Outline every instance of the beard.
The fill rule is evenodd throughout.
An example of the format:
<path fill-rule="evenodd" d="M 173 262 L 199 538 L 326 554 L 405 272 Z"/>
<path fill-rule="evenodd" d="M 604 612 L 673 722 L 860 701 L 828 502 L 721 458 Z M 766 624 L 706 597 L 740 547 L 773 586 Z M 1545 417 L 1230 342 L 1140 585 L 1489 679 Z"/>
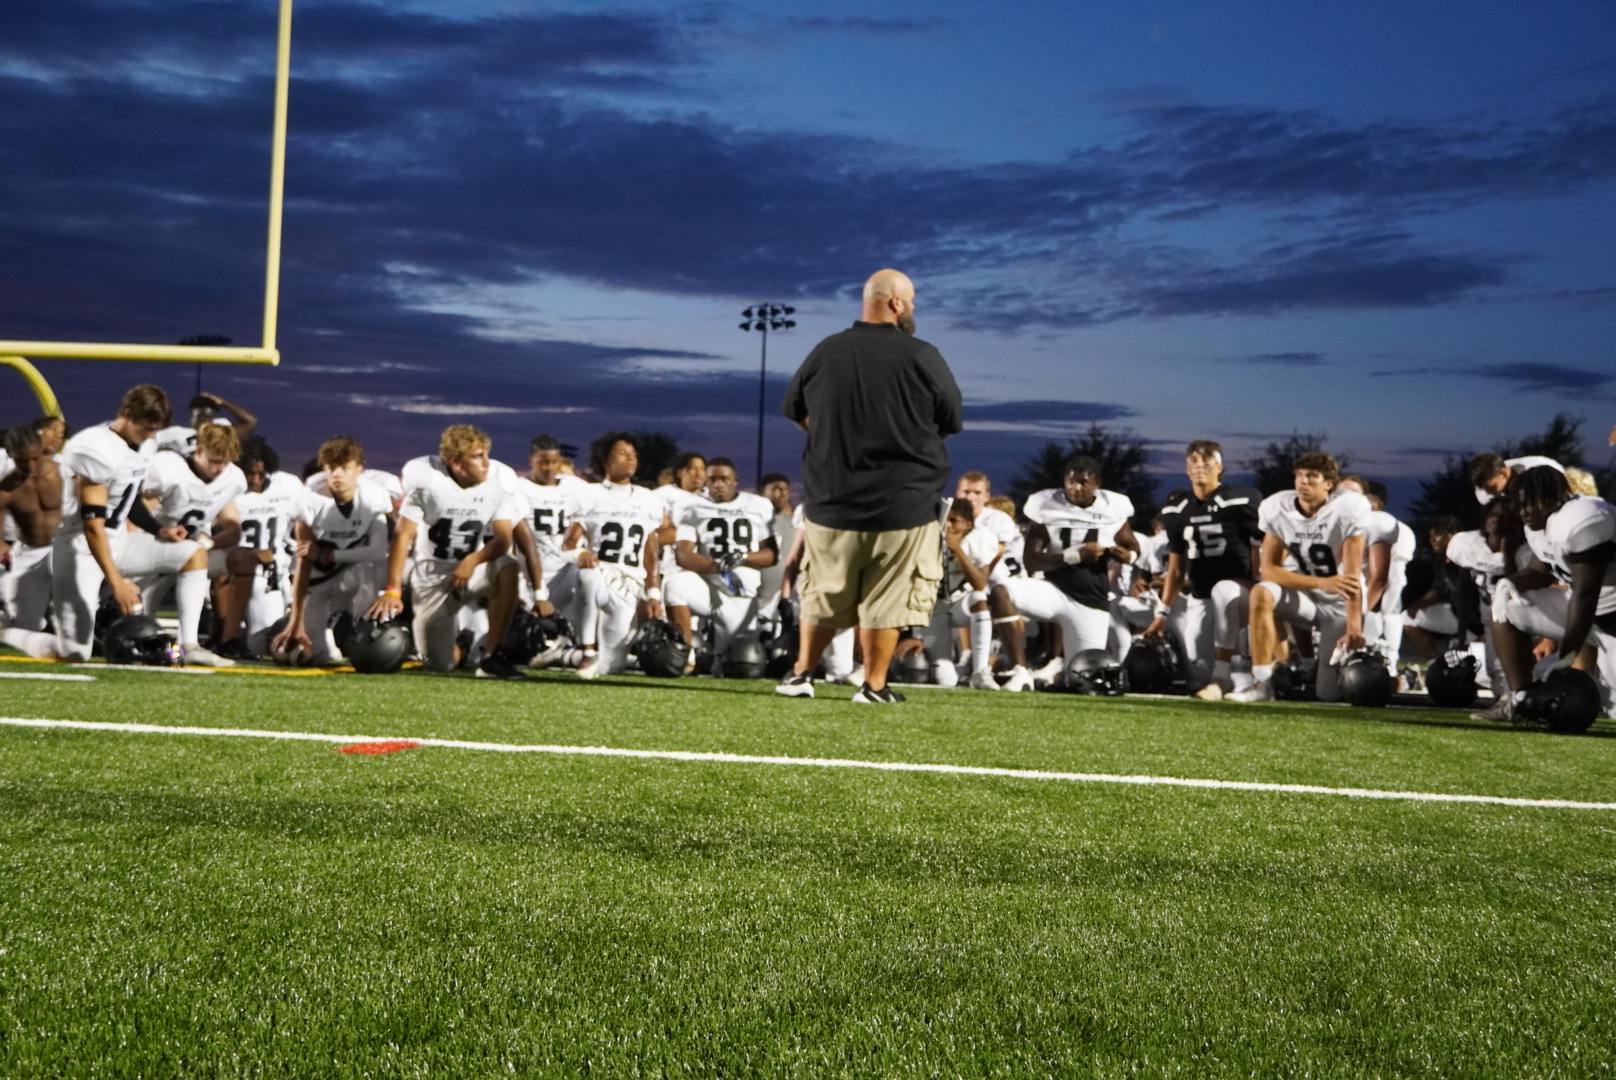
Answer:
<path fill-rule="evenodd" d="M 906 334 L 912 336 L 916 333 L 916 323 L 912 312 L 906 312 L 898 317 L 897 324 L 900 329 Z"/>

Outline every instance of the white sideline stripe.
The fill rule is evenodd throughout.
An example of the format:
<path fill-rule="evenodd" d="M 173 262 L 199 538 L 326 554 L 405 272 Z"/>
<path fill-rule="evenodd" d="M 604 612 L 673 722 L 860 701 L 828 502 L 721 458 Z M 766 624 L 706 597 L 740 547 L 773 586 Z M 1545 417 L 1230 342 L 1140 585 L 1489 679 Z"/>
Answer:
<path fill-rule="evenodd" d="M 215 675 L 215 669 L 200 667 L 176 667 L 134 664 L 84 663 L 71 663 L 70 667 L 103 671 L 131 671 L 151 673 L 194 675 Z"/>
<path fill-rule="evenodd" d="M 94 676 L 86 675 L 42 673 L 6 673 L 0 672 L 0 678 L 13 679 L 27 679 L 53 681 L 87 682 L 96 681 Z"/>
<path fill-rule="evenodd" d="M 692 762 L 796 766 L 997 777 L 1020 779 L 1336 796 L 1367 799 L 1496 805 L 1516 807 L 1616 811 L 1616 803 L 1405 791 L 1136 775 L 1063 772 L 938 764 L 733 754 L 720 752 L 671 751 L 537 744 L 510 744 L 397 736 L 360 736 L 264 730 L 167 726 L 145 724 L 0 717 L 0 725 L 149 734 L 257 738 L 342 744 L 400 741 L 422 746 L 495 752 L 631 758 Z"/>

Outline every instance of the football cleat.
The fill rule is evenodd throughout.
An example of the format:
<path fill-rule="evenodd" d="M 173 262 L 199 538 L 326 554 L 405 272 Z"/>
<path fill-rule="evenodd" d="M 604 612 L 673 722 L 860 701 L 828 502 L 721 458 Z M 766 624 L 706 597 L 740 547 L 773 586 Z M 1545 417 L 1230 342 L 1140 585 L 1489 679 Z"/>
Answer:
<path fill-rule="evenodd" d="M 496 652 L 490 652 L 480 662 L 475 673 L 475 677 L 513 681 L 525 681 L 526 677 L 507 659 Z"/>
<path fill-rule="evenodd" d="M 851 699 L 851 703 L 862 704 L 894 704 L 904 702 L 906 698 L 885 686 L 879 690 L 872 689 L 866 681 L 861 684 L 860 688 Z"/>
<path fill-rule="evenodd" d="M 235 638 L 221 643 L 213 650 L 217 655 L 235 661 L 256 661 L 263 658 L 251 650 L 245 638 Z"/>
<path fill-rule="evenodd" d="M 1242 703 L 1252 703 L 1274 701 L 1275 697 L 1272 684 L 1263 682 L 1255 681 L 1251 687 L 1245 690 L 1231 692 L 1224 696 L 1224 700 Z"/>
<path fill-rule="evenodd" d="M 1001 688 L 990 671 L 980 671 L 972 674 L 967 685 L 972 689 L 997 691 Z"/>
<path fill-rule="evenodd" d="M 1058 684 L 1061 680 L 1065 666 L 1063 657 L 1054 657 L 1043 666 L 1032 672 L 1036 683 L 1047 685 Z"/>
<path fill-rule="evenodd" d="M 1513 715 L 1513 704 L 1511 694 L 1505 693 L 1497 698 L 1488 709 L 1470 713 L 1471 720 L 1504 723 L 1511 722 Z"/>
<path fill-rule="evenodd" d="M 1199 700 L 1208 701 L 1217 701 L 1224 700 L 1226 696 L 1224 689 L 1218 682 L 1213 681 L 1194 693 L 1193 697 Z"/>
<path fill-rule="evenodd" d="M 581 665 L 576 671 L 577 678 L 587 681 L 597 679 L 601 674 L 598 658 L 592 658 Z"/>
<path fill-rule="evenodd" d="M 810 698 L 815 697 L 812 677 L 807 673 L 789 673 L 775 686 L 775 692 L 780 695 L 789 697 Z"/>
<path fill-rule="evenodd" d="M 196 643 L 182 644 L 185 665 L 200 666 L 221 669 L 235 667 L 236 661 L 219 655 L 207 649 Z"/>
<path fill-rule="evenodd" d="M 1029 692 L 1035 690 L 1035 681 L 1032 672 L 1023 666 L 1017 666 L 1009 672 L 1006 681 L 1001 689 L 1012 692 Z"/>

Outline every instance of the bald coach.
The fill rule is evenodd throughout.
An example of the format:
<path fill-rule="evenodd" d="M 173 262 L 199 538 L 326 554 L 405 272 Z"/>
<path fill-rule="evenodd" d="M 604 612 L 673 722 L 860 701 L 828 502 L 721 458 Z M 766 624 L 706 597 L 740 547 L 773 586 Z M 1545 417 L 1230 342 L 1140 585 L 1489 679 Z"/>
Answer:
<path fill-rule="evenodd" d="M 940 524 L 941 494 L 951 472 L 944 440 L 962 429 L 962 400 L 953 376 L 937 348 L 915 337 L 915 288 L 907 275 L 888 269 L 877 272 L 865 283 L 861 320 L 817 345 L 796 373 L 786 393 L 781 411 L 808 433 L 803 458 L 805 549 L 799 580 L 802 622 L 798 663 L 776 690 L 788 696 L 812 697 L 811 673 L 835 632 L 857 624 L 867 678 L 852 701 L 883 705 L 903 700 L 886 687 L 887 670 L 902 628 L 928 625 L 942 575 Z"/>

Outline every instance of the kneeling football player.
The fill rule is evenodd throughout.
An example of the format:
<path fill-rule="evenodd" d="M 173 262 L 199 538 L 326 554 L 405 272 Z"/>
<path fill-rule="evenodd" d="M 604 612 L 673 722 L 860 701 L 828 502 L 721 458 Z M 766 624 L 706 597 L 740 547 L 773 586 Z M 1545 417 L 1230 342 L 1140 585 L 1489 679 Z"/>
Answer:
<path fill-rule="evenodd" d="M 405 566 L 413 544 L 416 558 L 413 574 L 414 636 L 427 670 L 440 673 L 454 669 L 462 659 L 456 640 L 456 620 L 461 608 L 485 598 L 499 602 L 507 613 L 514 607 L 519 581 L 519 563 L 510 554 L 515 523 L 524 517 L 507 486 L 492 474 L 489 456 L 491 439 L 475 427 L 457 424 L 443 431 L 436 467 L 412 472 L 412 483 L 400 507 L 398 525 L 389 552 L 387 584 L 368 612 L 373 619 L 388 620 L 400 614 Z M 478 677 L 510 679 L 525 678 L 498 650 L 490 649 L 477 667 Z M 491 627 L 489 636 L 503 635 L 503 627 Z"/>

